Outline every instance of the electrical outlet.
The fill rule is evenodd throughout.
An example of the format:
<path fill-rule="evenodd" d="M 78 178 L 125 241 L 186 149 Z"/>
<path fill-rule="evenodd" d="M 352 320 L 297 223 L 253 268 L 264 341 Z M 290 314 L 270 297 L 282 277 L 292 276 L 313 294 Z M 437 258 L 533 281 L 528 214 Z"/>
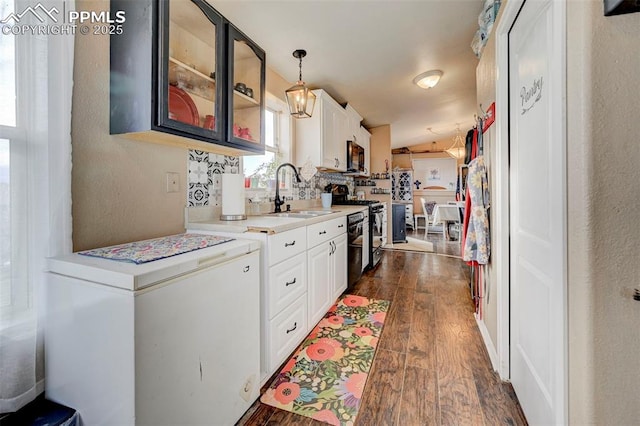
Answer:
<path fill-rule="evenodd" d="M 251 402 L 251 397 L 255 382 L 256 378 L 254 374 L 247 378 L 247 379 L 241 387 L 239 392 L 241 397 L 247 402 Z"/>
<path fill-rule="evenodd" d="M 179 192 L 179 184 L 180 182 L 179 177 L 179 173 L 171 172 L 167 172 L 166 175 L 166 192 L 169 193 Z"/>

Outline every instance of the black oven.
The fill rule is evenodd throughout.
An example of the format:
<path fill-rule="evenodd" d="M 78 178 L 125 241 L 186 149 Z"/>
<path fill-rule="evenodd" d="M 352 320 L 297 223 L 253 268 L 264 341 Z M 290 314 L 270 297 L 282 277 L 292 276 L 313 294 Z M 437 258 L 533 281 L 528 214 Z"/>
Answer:
<path fill-rule="evenodd" d="M 358 212 L 347 215 L 348 257 L 348 290 L 352 289 L 356 282 L 360 279 L 362 272 L 362 266 L 363 238 L 364 234 L 363 230 L 364 222 L 364 212 Z"/>
<path fill-rule="evenodd" d="M 386 209 L 385 204 L 375 200 L 357 200 L 349 199 L 348 194 L 348 188 L 346 185 L 330 184 L 325 187 L 325 191 L 333 193 L 332 200 L 332 205 L 359 205 L 368 206 L 369 212 L 369 236 L 368 241 L 363 241 L 364 250 L 369 250 L 369 260 L 368 269 L 375 267 L 381 259 L 383 251 L 382 248 L 386 243 L 387 239 L 386 220 Z"/>

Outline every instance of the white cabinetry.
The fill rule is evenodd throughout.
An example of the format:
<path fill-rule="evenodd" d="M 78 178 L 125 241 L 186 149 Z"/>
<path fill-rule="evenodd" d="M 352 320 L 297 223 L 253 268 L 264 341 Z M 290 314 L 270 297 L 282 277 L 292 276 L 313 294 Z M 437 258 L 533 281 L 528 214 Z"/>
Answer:
<path fill-rule="evenodd" d="M 360 127 L 360 137 L 358 140 L 358 144 L 362 146 L 364 150 L 365 156 L 365 162 L 364 166 L 365 168 L 364 173 L 361 173 L 362 176 L 370 176 L 370 158 L 371 152 L 370 139 L 371 135 L 364 127 Z"/>
<path fill-rule="evenodd" d="M 405 205 L 405 219 L 406 227 L 411 227 L 413 230 L 414 226 L 414 221 L 413 204 L 411 203 Z"/>
<path fill-rule="evenodd" d="M 308 317 L 309 326 L 313 327 L 324 315 L 338 296 L 347 288 L 347 252 L 346 217 L 339 218 L 316 224 L 307 227 L 307 237 L 309 248 L 307 255 L 309 289 L 308 296 L 308 304 L 309 308 Z"/>
<path fill-rule="evenodd" d="M 347 245 L 347 234 L 341 234 L 332 241 L 333 245 L 333 253 L 331 254 L 330 267 L 330 271 L 332 286 L 332 291 L 331 304 L 346 290 L 348 284 Z"/>
<path fill-rule="evenodd" d="M 347 117 L 346 140 L 354 141 L 360 145 L 361 145 L 360 140 L 361 136 L 360 131 L 362 118 L 356 110 L 349 104 L 347 104 L 344 109 Z"/>
<path fill-rule="evenodd" d="M 266 379 L 284 362 L 286 358 L 304 338 L 308 330 L 307 317 L 307 266 L 306 255 L 307 241 L 306 228 L 302 227 L 268 236 L 266 240 L 266 255 L 263 281 L 264 301 L 265 311 L 263 315 L 263 372 Z"/>
<path fill-rule="evenodd" d="M 369 223 L 369 212 L 368 207 L 364 212 L 363 232 L 362 241 L 362 272 L 366 269 L 369 264 L 370 258 L 370 249 L 371 245 Z"/>
<path fill-rule="evenodd" d="M 207 424 L 213 419 L 222 424 L 234 424 L 259 395 L 259 256 L 257 251 L 247 254 L 232 254 L 232 250 L 256 250 L 258 244 L 236 241 L 140 265 L 74 255 L 51 259 L 46 296 L 47 317 L 45 322 L 46 356 L 46 393 L 48 398 L 79 410 L 82 425 L 106 425 Z M 139 284 L 148 278 L 155 280 L 140 290 Z"/>
<path fill-rule="evenodd" d="M 345 172 L 347 167 L 346 154 L 346 141 L 347 115 L 342 107 L 323 90 L 319 89 L 313 91 L 317 97 L 315 110 L 312 117 L 301 120 L 296 120 L 296 164 L 301 166 L 310 160 L 313 165 L 319 168 Z"/>
<path fill-rule="evenodd" d="M 264 233 L 248 232 L 241 234 L 242 238 L 260 241 L 262 246 L 261 255 L 261 317 L 261 373 L 260 384 L 264 383 L 276 370 L 308 333 L 307 313 L 307 228 L 303 226 L 284 232 L 268 235 Z M 191 232 L 208 233 L 236 238 L 240 234 L 228 232 L 212 232 L 196 230 Z"/>
<path fill-rule="evenodd" d="M 358 112 L 348 103 L 345 107 L 345 111 L 347 118 L 346 134 L 345 136 L 346 140 L 350 140 L 355 142 L 364 149 L 365 158 L 364 165 L 365 171 L 357 174 L 358 176 L 370 176 L 370 134 L 361 124 L 362 118 Z"/>

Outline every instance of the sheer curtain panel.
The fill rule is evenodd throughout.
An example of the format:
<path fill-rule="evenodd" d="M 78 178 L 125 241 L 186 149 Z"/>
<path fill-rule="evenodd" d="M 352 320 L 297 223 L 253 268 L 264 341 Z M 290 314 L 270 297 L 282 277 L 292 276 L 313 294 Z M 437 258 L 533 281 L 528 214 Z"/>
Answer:
<path fill-rule="evenodd" d="M 44 316 L 43 295 L 46 288 L 46 257 L 71 252 L 71 112 L 74 36 L 68 32 L 44 34 L 38 30 L 15 31 L 11 29 L 29 25 L 49 27 L 63 25 L 62 13 L 75 9 L 74 1 L 39 1 L 37 10 L 50 12 L 43 23 L 34 13 L 22 13 L 30 7 L 35 9 L 36 3 L 19 0 L 0 0 L 0 40 L 0 413 L 13 412 L 32 400 L 44 389 Z M 11 17 L 13 12 L 20 18 Z"/>

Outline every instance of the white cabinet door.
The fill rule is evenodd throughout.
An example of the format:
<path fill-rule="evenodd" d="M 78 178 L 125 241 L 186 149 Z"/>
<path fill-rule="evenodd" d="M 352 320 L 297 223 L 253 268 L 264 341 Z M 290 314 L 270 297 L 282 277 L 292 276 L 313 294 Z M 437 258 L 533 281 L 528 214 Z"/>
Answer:
<path fill-rule="evenodd" d="M 360 140 L 361 137 L 360 130 L 362 118 L 356 110 L 349 104 L 347 104 L 344 109 L 346 113 L 347 119 L 347 123 L 346 132 L 345 136 L 346 140 L 350 140 L 355 142 L 359 145 L 361 145 Z"/>
<path fill-rule="evenodd" d="M 332 303 L 346 290 L 348 283 L 347 240 L 346 232 L 332 241 L 333 249 L 330 259 L 330 268 L 332 276 L 332 295 L 330 303 Z"/>
<path fill-rule="evenodd" d="M 371 155 L 370 139 L 371 135 L 364 127 L 360 127 L 360 136 L 358 139 L 358 144 L 363 147 L 365 156 L 364 168 L 365 168 L 364 172 L 360 175 L 366 176 L 370 176 L 370 153 Z"/>
<path fill-rule="evenodd" d="M 136 372 L 135 376 L 136 404 L 136 424 L 204 424 L 214 418 L 222 424 L 234 424 L 259 394 L 260 346 L 259 253 L 255 252 L 225 264 L 188 275 L 166 285 L 135 297 L 135 361 Z M 245 387 L 249 389 L 244 400 L 241 392 Z"/>
<path fill-rule="evenodd" d="M 308 327 L 313 328 L 326 312 L 331 305 L 332 286 L 331 261 L 330 253 L 333 251 L 333 247 L 330 240 L 308 250 L 307 255 L 308 285 L 308 310 L 309 316 Z"/>
<path fill-rule="evenodd" d="M 347 164 L 346 159 L 346 148 L 345 129 L 347 125 L 347 119 L 346 114 L 340 105 L 331 99 L 323 99 L 322 104 L 322 111 L 323 121 L 322 126 L 323 142 L 323 166 L 329 168 L 339 171 L 346 171 Z"/>

